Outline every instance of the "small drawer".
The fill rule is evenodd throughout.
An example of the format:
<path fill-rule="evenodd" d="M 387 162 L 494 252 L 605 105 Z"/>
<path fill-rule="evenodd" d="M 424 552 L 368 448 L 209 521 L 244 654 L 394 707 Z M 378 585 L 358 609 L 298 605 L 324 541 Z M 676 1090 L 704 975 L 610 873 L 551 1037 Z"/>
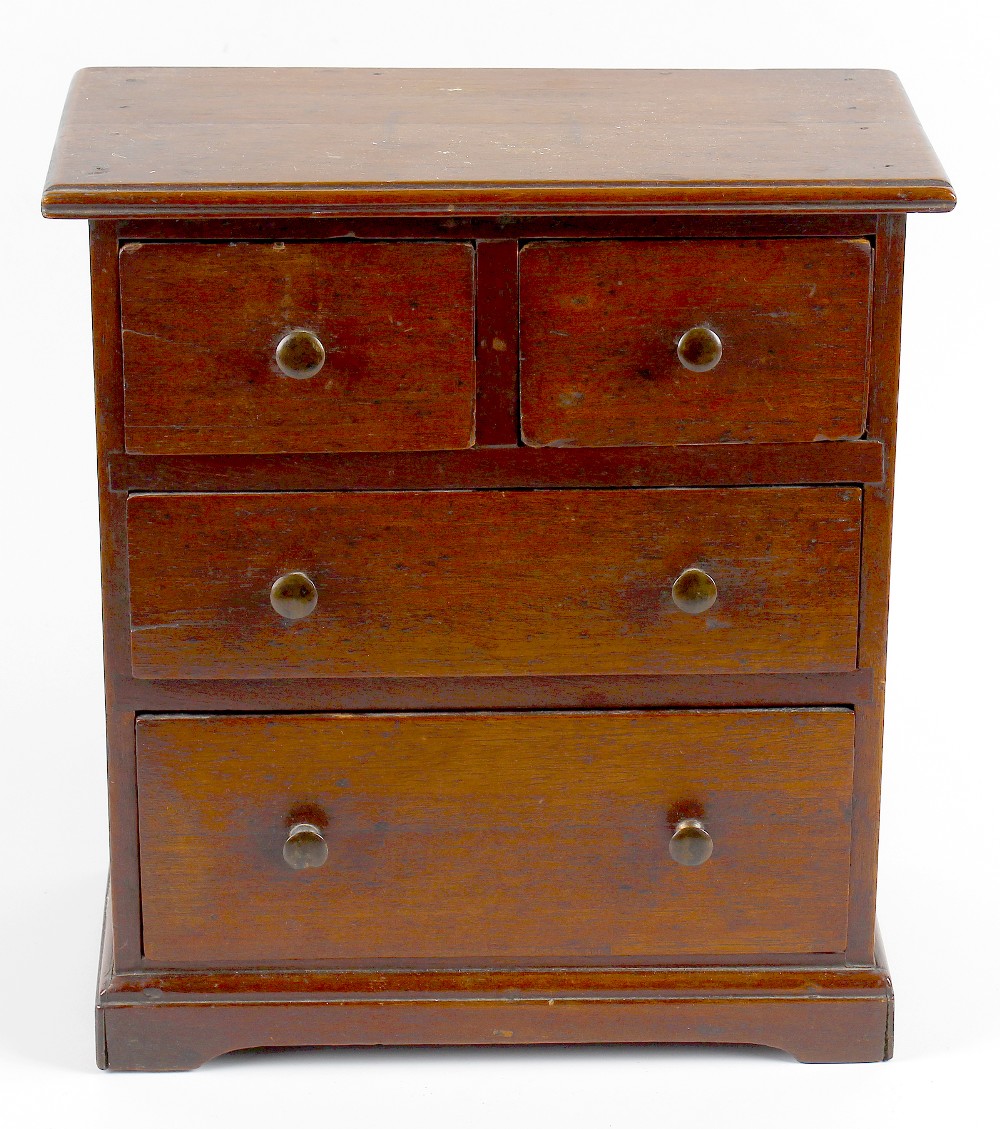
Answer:
<path fill-rule="evenodd" d="M 129 452 L 163 454 L 245 454 L 460 449 L 472 445 L 474 417 L 474 259 L 472 245 L 461 243 L 130 243 L 120 253 L 126 445 Z"/>
<path fill-rule="evenodd" d="M 522 433 L 528 445 L 591 447 L 723 442 L 789 442 L 857 438 L 866 430 L 867 364 L 872 253 L 868 240 L 804 239 L 786 240 L 575 241 L 529 243 L 520 254 Z"/>
<path fill-rule="evenodd" d="M 853 714 L 846 708 L 718 711 L 501 714 L 143 716 L 136 724 L 144 956 L 154 962 L 268 963 L 292 960 L 355 963 L 425 961 L 442 963 L 678 960 L 685 955 L 839 953 L 845 949 L 851 836 Z"/>
<path fill-rule="evenodd" d="M 851 670 L 856 664 L 861 494 L 855 487 L 775 487 L 767 488 L 247 494 L 132 495 L 127 504 L 133 672 L 142 678 L 239 678 L 737 673 Z"/>

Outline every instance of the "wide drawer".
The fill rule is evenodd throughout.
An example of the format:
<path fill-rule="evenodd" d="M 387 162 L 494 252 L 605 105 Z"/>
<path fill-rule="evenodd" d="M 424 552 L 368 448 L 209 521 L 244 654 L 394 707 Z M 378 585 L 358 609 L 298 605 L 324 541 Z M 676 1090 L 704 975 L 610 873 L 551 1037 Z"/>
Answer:
<path fill-rule="evenodd" d="M 474 416 L 474 259 L 472 246 L 464 243 L 126 243 L 120 254 L 126 448 L 132 452 L 208 454 L 455 449 L 471 446 Z"/>
<path fill-rule="evenodd" d="M 867 360 L 872 250 L 867 240 L 819 239 L 544 242 L 528 244 L 520 254 L 522 432 L 527 443 L 536 446 L 603 446 L 740 441 L 793 442 L 861 437 L 866 427 Z"/>
<path fill-rule="evenodd" d="M 143 678 L 264 678 L 346 676 L 404 676 L 829 671 L 854 669 L 856 661 L 861 497 L 853 486 L 713 489 L 555 490 L 499 492 L 344 493 L 134 495 L 127 502 L 133 673 Z M 315 607 L 302 619 L 287 618 L 272 606 L 272 588 L 280 577 L 298 573 L 315 586 Z M 696 614 L 675 604 L 674 582 L 694 568 L 703 571 L 717 587 L 715 603 Z"/>
<path fill-rule="evenodd" d="M 410 715 L 144 716 L 136 721 L 143 942 L 146 959 L 159 962 L 395 962 L 652 961 L 692 954 L 842 953 L 846 942 L 853 758 L 853 713 L 841 708 L 670 712 Z M 699 820 L 713 850 L 696 866 L 677 863 L 670 846 L 682 818 Z M 291 827 L 311 824 L 309 868 L 293 870 L 284 859 Z"/>

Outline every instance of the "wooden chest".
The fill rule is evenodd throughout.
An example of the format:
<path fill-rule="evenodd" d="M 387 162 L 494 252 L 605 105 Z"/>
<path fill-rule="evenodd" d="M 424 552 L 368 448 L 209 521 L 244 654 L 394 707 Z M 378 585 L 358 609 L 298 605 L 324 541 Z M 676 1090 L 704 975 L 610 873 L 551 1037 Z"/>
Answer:
<path fill-rule="evenodd" d="M 882 71 L 638 72 L 99 69 L 79 73 L 71 90 L 42 203 L 45 214 L 91 221 L 112 865 L 98 1000 L 98 1062 L 118 1070 L 182 1069 L 245 1046 L 683 1041 L 768 1044 L 808 1061 L 873 1061 L 892 1053 L 892 994 L 874 923 L 894 437 L 905 213 L 950 210 L 955 198 L 894 76 Z"/>

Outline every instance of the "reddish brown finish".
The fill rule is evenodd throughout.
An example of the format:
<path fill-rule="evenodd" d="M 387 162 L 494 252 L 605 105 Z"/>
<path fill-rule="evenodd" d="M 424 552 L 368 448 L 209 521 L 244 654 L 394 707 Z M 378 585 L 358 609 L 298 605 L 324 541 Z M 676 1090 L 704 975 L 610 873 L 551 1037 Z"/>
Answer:
<path fill-rule="evenodd" d="M 128 506 L 133 672 L 143 678 L 279 678 L 318 676 L 423 676 L 828 671 L 854 668 L 856 654 L 860 496 L 858 488 L 816 487 L 705 491 L 564 491 L 250 495 L 133 495 Z M 319 605 L 309 617 L 291 624 L 274 615 L 269 595 L 273 579 L 294 569 L 308 574 L 319 590 Z M 686 615 L 674 605 L 669 588 L 685 567 L 706 568 L 720 588 L 717 604 L 701 616 Z"/>
<path fill-rule="evenodd" d="M 139 879 L 134 744 L 134 710 L 126 703 L 121 703 L 116 692 L 119 672 L 129 669 L 129 634 L 126 493 L 110 489 L 106 466 L 124 451 L 123 397 L 117 235 L 110 225 L 91 224 L 90 243 L 99 500 L 106 701 L 108 801 L 110 852 L 111 921 L 117 967 L 134 967 L 141 959 L 141 911 Z"/>
<path fill-rule="evenodd" d="M 519 433 L 518 416 L 518 243 L 515 239 L 478 241 L 476 249 L 477 284 L 476 330 L 477 366 L 476 445 L 481 448 L 517 446 Z"/>
<path fill-rule="evenodd" d="M 111 887 L 98 1009 L 98 1062 L 119 1069 L 179 1069 L 234 1048 L 256 1045 L 588 1041 L 750 1041 L 782 1047 L 809 1061 L 869 1061 L 891 1054 L 892 994 L 873 928 L 903 210 L 948 209 L 955 199 L 893 77 L 880 72 L 586 72 L 409 72 L 101 72 L 82 74 L 70 99 L 44 204 L 50 213 L 122 216 L 91 225 L 111 816 Z M 548 711 L 643 710 L 815 706 L 852 707 L 856 717 L 853 786 L 841 814 L 852 813 L 846 952 L 673 952 L 667 969 L 633 959 L 577 955 L 570 967 L 534 969 L 510 958 L 506 970 L 441 969 L 442 958 L 345 960 L 341 969 L 311 970 L 295 957 L 278 967 L 220 970 L 211 962 L 142 956 L 135 727 L 137 712 L 171 711 L 170 725 L 216 724 L 191 712 L 358 711 L 351 724 L 371 722 L 370 711 Z M 615 673 L 441 677 L 134 678 L 131 666 L 125 497 L 140 492 L 230 493 L 345 491 L 378 506 L 385 492 L 512 491 L 605 495 L 620 502 L 656 487 L 695 487 L 717 499 L 780 484 L 863 494 L 856 667 L 808 674 L 801 663 L 783 673 L 709 673 L 695 661 L 681 673 Z M 353 453 L 323 447 L 311 454 L 125 454 L 118 250 L 123 243 L 193 244 L 330 244 L 432 244 L 452 255 L 460 244 L 478 244 L 475 284 L 478 450 Z M 519 332 L 516 248 L 525 242 L 726 241 L 769 240 L 771 249 L 860 238 L 874 246 L 867 428 L 864 439 L 816 442 L 678 444 L 643 448 L 502 448 L 517 439 L 517 350 L 492 349 L 491 329 L 505 342 Z M 545 527 L 516 544 L 491 531 L 500 558 L 526 569 L 540 540 L 558 546 L 557 529 Z M 477 630 L 517 600 L 507 579 L 495 589 Z M 545 852 L 525 850 L 512 860 L 519 873 L 547 865 Z M 385 132 L 403 90 L 421 122 L 402 116 Z M 576 579 L 591 584 L 604 558 L 590 553 Z M 301 158 L 302 184 L 289 183 L 289 147 Z M 447 178 L 449 161 L 473 160 L 454 181 Z M 192 795 L 214 794 L 212 781 L 191 780 Z M 327 141 L 345 144 L 336 175 Z M 580 796 L 586 775 L 570 778 L 566 796 Z M 377 169 L 377 182 L 351 180 L 359 168 Z M 508 741 L 508 772 L 526 753 Z M 502 153 L 493 142 L 506 127 L 513 146 Z M 633 180 L 644 161 L 654 165 L 652 179 Z M 560 623 L 550 606 L 541 627 Z M 419 163 L 429 179 L 407 180 Z M 456 146 L 433 145 L 447 131 Z M 592 178 L 573 181 L 590 161 Z M 623 746 L 600 751 L 624 759 Z"/>
<path fill-rule="evenodd" d="M 126 244 L 121 251 L 122 316 L 126 395 L 126 447 L 137 453 L 210 454 L 454 449 L 472 446 L 474 417 L 473 248 L 467 244 L 365 243 L 277 243 L 252 244 Z M 325 344 L 326 362 L 319 374 L 303 380 L 282 375 L 275 361 L 276 345 L 291 329 L 309 329 Z"/>
<path fill-rule="evenodd" d="M 114 489 L 150 492 L 201 490 L 293 491 L 315 489 L 344 490 L 433 490 L 568 487 L 647 487 L 874 483 L 883 481 L 882 444 L 862 439 L 854 442 L 785 444 L 685 444 L 660 448 L 536 449 L 526 447 L 448 452 L 365 455 L 358 454 L 212 458 L 191 456 L 160 459 L 133 455 L 109 458 L 108 469 Z"/>
<path fill-rule="evenodd" d="M 340 210 L 404 214 L 625 211 L 862 211 L 949 210 L 955 197 L 895 75 L 884 71 L 514 70 L 212 69 L 104 68 L 80 71 L 71 88 L 43 197 L 43 210 L 53 216 L 321 215 Z"/>
<path fill-rule="evenodd" d="M 368 711 L 405 710 L 563 709 L 768 706 L 777 701 L 786 705 L 833 705 L 871 701 L 873 690 L 870 670 L 855 670 L 839 673 L 743 675 L 720 674 L 481 677 L 303 678 L 278 680 L 216 679 L 143 679 L 120 673 L 116 680 L 116 699 L 138 711 L 193 710 L 325 710 Z"/>
<path fill-rule="evenodd" d="M 642 444 L 740 442 L 797 442 L 858 438 L 864 433 L 871 248 L 867 240 L 772 240 L 537 242 L 525 246 L 520 256 L 522 337 L 521 402 L 523 439 L 533 446 L 624 446 Z M 722 341 L 722 359 L 709 371 L 689 371 L 678 358 L 678 340 L 692 327 L 709 327 Z"/>
<path fill-rule="evenodd" d="M 258 969 L 185 966 L 116 973 L 107 978 L 107 987 L 122 999 L 137 999 L 158 989 L 173 998 L 182 999 L 209 993 L 215 986 L 233 995 L 248 995 L 265 979 L 270 990 L 329 998 L 342 998 L 370 994 L 387 998 L 418 995 L 443 997 L 461 993 L 526 997 L 594 991 L 650 998 L 673 991 L 682 983 L 690 995 L 757 993 L 792 996 L 810 993 L 841 997 L 877 993 L 884 990 L 884 971 L 879 967 L 880 955 L 872 967 L 855 967 L 830 964 L 829 954 L 795 954 L 795 963 L 779 969 L 769 964 L 740 964 L 740 954 L 728 954 L 725 964 L 642 966 L 599 963 L 569 968 L 532 967 L 475 969 L 409 968 L 346 969 L 304 966 Z M 694 962 L 690 954 L 683 959 Z"/>
<path fill-rule="evenodd" d="M 667 995 L 653 999 L 581 998 L 511 999 L 380 999 L 367 995 L 353 1000 L 261 1002 L 259 992 L 246 1001 L 229 1000 L 221 1004 L 207 997 L 185 1004 L 154 1002 L 103 1005 L 103 1065 L 115 1070 L 162 1071 L 191 1069 L 226 1052 L 246 1047 L 337 1046 L 562 1044 L 569 1043 L 747 1043 L 781 1048 L 806 1063 L 875 1062 L 891 1057 L 887 1020 L 891 998 L 886 989 L 879 995 L 839 998 L 813 993 L 797 997 Z"/>
<path fill-rule="evenodd" d="M 561 239 L 797 238 L 874 238 L 878 216 L 874 214 L 768 214 L 708 214 L 643 212 L 608 216 L 589 212 L 576 215 L 534 215 L 508 210 L 500 215 L 395 216 L 325 215 L 306 218 L 231 217 L 170 219 L 124 218 L 114 224 L 122 241 L 194 242 L 207 240 L 238 241 L 326 240 L 338 239 L 442 241 Z"/>
<path fill-rule="evenodd" d="M 850 958 L 859 963 L 871 960 L 874 946 L 886 652 L 888 620 L 892 513 L 905 234 L 906 216 L 881 217 L 876 242 L 876 297 L 872 357 L 873 380 L 869 406 L 870 433 L 886 444 L 886 475 L 883 482 L 866 487 L 864 501 L 862 567 L 863 581 L 860 598 L 859 663 L 872 670 L 875 690 L 873 698 L 858 709 L 857 785 L 854 808 L 854 852 L 852 866 L 852 905 Z"/>
<path fill-rule="evenodd" d="M 892 1055 L 892 990 L 880 944 L 871 968 L 730 968 L 606 969 L 367 973 L 274 970 L 193 972 L 115 973 L 109 904 L 103 940 L 97 1014 L 98 1064 L 116 1070 L 183 1070 L 229 1051 L 254 1046 L 391 1044 L 395 1043 L 508 1044 L 519 1041 L 510 1020 L 531 1022 L 518 1030 L 534 1042 L 619 1041 L 752 1042 L 781 1048 L 807 1062 L 877 1061 Z"/>
<path fill-rule="evenodd" d="M 144 954 L 154 962 L 281 964 L 292 961 L 435 960 L 472 968 L 509 961 L 565 965 L 579 957 L 655 961 L 689 953 L 840 952 L 845 946 L 854 715 L 848 710 L 661 713 L 227 716 L 214 719 L 150 716 L 137 720 Z M 326 865 L 307 872 L 289 870 L 281 856 L 287 828 L 305 818 L 320 823 L 331 853 Z M 667 846 L 677 818 L 694 815 L 703 821 L 715 840 L 714 854 L 696 873 L 671 861 Z"/>

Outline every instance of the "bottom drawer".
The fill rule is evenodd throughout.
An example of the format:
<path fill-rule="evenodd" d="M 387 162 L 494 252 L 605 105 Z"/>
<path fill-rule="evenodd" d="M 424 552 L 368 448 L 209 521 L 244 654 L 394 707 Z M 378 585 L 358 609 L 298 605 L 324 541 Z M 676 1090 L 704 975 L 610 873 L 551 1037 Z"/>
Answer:
<path fill-rule="evenodd" d="M 529 961 L 539 964 L 646 962 L 698 955 L 842 952 L 846 944 L 854 726 L 850 709 L 798 709 L 462 714 L 143 716 L 136 720 L 144 954 L 155 963 L 278 964 L 294 961 L 365 965 L 422 963 L 477 966 Z M 285 849 L 292 825 L 305 827 Z"/>

